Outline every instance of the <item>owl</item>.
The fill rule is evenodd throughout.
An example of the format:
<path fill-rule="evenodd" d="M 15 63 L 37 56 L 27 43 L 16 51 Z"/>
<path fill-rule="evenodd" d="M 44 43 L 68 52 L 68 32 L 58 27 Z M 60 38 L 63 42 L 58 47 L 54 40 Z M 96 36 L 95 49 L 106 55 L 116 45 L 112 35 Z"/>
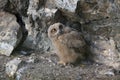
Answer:
<path fill-rule="evenodd" d="M 68 64 L 69 63 L 74 63 L 79 59 L 83 59 L 84 57 L 85 52 L 85 48 L 86 44 L 83 37 L 82 37 L 81 33 L 76 31 L 76 30 L 66 26 L 61 23 L 56 23 L 52 25 L 48 28 L 48 36 L 52 42 L 53 45 L 56 51 L 57 56 L 59 57 L 59 62 L 57 63 L 64 65 Z"/>

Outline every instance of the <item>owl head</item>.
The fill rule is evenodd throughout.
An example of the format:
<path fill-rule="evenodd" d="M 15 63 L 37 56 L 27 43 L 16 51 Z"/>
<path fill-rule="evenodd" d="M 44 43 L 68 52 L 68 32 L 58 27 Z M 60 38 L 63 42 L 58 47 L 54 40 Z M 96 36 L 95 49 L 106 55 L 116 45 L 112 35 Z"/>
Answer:
<path fill-rule="evenodd" d="M 51 25 L 48 30 L 48 37 L 52 39 L 54 39 L 58 37 L 62 34 L 63 34 L 64 30 L 64 26 L 65 27 L 62 23 L 56 23 L 52 25 Z"/>

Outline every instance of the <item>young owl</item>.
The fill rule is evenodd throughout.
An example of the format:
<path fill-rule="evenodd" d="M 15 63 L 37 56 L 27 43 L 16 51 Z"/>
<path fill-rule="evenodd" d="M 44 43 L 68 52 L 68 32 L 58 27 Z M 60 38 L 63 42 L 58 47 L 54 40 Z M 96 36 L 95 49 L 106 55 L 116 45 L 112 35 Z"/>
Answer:
<path fill-rule="evenodd" d="M 64 25 L 61 23 L 56 23 L 52 25 L 51 25 L 48 30 L 48 36 L 51 40 L 53 45 L 54 45 L 56 51 L 57 51 L 56 53 L 58 56 L 60 60 L 58 63 L 61 64 L 66 65 L 68 63 L 73 63 L 77 61 L 75 60 L 82 59 L 85 57 L 83 56 L 85 53 L 85 45 L 86 45 L 84 40 L 81 34 L 82 33 L 80 33 L 73 29 Z"/>

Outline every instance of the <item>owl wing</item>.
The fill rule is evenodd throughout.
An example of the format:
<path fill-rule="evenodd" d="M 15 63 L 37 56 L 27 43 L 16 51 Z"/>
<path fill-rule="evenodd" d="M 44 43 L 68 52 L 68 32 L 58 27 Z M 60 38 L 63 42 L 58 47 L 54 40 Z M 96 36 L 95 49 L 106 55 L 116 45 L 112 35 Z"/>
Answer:
<path fill-rule="evenodd" d="M 67 47 L 73 48 L 77 48 L 75 49 L 80 48 L 84 46 L 85 46 L 85 42 L 83 38 L 80 33 L 75 31 L 70 31 L 72 32 L 66 33 L 62 35 L 58 38 L 62 45 L 63 44 L 68 46 Z"/>

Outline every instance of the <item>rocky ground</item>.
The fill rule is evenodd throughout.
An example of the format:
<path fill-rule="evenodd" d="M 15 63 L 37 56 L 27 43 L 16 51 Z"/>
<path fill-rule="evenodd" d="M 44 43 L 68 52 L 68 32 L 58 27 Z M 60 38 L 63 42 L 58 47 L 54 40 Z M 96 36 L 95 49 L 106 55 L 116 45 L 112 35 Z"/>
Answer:
<path fill-rule="evenodd" d="M 32 54 L 27 56 L 19 54 L 22 52 L 18 51 L 14 53 L 20 53 L 18 54 L 20 55 L 16 54 L 10 57 L 2 56 L 0 56 L 0 80 L 120 80 L 120 75 L 119 71 L 114 70 L 112 67 L 109 67 L 105 65 L 95 63 L 87 62 L 82 62 L 82 63 L 75 66 L 74 65 L 70 65 L 64 66 L 57 64 L 58 58 L 55 54 L 51 53 L 43 53 L 31 51 L 27 53 L 32 53 Z M 22 62 L 21 62 L 17 71 L 14 78 L 10 78 L 6 75 L 5 70 L 5 65 L 6 63 L 16 57 L 17 57 L 21 58 Z"/>

